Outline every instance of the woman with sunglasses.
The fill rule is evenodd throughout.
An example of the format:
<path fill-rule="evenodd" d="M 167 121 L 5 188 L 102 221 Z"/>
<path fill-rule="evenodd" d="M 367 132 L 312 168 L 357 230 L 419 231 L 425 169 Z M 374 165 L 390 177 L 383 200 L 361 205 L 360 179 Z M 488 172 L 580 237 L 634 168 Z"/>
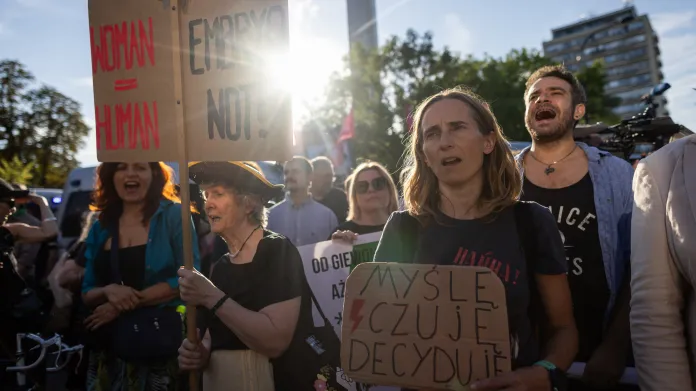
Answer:
<path fill-rule="evenodd" d="M 347 221 L 338 226 L 336 232 L 332 235 L 331 239 L 344 241 L 352 243 L 357 239 L 358 235 L 382 231 L 391 213 L 397 210 L 399 206 L 396 187 L 393 180 L 384 166 L 376 162 L 364 162 L 358 166 L 346 180 L 345 185 L 349 195 L 349 210 Z"/>

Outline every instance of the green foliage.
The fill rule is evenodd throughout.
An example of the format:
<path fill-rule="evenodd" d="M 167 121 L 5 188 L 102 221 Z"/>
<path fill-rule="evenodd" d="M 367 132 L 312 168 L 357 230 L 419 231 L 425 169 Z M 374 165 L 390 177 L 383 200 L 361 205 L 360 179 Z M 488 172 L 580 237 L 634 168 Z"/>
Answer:
<path fill-rule="evenodd" d="M 34 78 L 21 63 L 11 60 L 0 61 L 0 147 L 0 159 L 8 160 L 17 159 L 24 165 L 31 167 L 31 186 L 52 187 L 62 187 L 69 172 L 78 166 L 76 158 L 77 151 L 82 147 L 89 130 L 82 117 L 79 103 L 51 87 L 45 86 L 31 88 Z"/>
<path fill-rule="evenodd" d="M 10 159 L 0 159 L 0 177 L 10 183 L 26 184 L 29 183 L 32 178 L 32 171 L 34 167 L 34 163 L 26 164 L 20 160 L 18 156 L 15 156 Z"/>
<path fill-rule="evenodd" d="M 434 48 L 431 32 L 421 35 L 410 29 L 404 38 L 393 36 L 378 50 L 368 51 L 359 46 L 354 47 L 346 61 L 346 71 L 334 75 L 329 85 L 325 104 L 313 113 L 313 121 L 307 126 L 307 130 L 320 131 L 336 134 L 340 130 L 341 124 L 352 104 L 354 112 L 356 135 L 351 146 L 355 157 L 376 160 L 386 165 L 393 173 L 398 169 L 404 149 L 403 141 L 408 133 L 404 129 L 409 113 L 425 98 L 444 89 L 463 85 L 488 101 L 509 140 L 526 141 L 530 139 L 524 124 L 524 114 L 525 108 L 523 98 L 526 80 L 531 73 L 540 67 L 554 63 L 536 50 L 513 50 L 501 59 L 488 56 L 481 58 L 470 56 L 462 58 L 445 49 L 439 50 Z M 593 121 L 612 119 L 611 108 L 618 104 L 615 99 L 604 96 L 604 73 L 600 63 L 579 72 L 578 76 L 585 85 L 591 98 L 588 107 Z"/>

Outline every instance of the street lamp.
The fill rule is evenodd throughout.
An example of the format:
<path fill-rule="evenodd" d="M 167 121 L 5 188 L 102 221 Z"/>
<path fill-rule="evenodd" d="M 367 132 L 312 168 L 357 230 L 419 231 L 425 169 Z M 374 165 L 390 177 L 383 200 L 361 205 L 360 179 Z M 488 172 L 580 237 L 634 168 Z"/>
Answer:
<path fill-rule="evenodd" d="M 583 41 L 580 48 L 579 54 L 576 56 L 576 60 L 578 63 L 582 60 L 582 55 L 587 45 L 597 34 L 610 30 L 615 27 L 623 25 L 627 30 L 628 26 L 626 24 L 636 19 L 634 15 L 628 15 L 600 29 L 595 31 L 587 36 Z M 586 125 L 590 123 L 589 112 L 586 106 L 586 112 L 584 117 Z M 580 65 L 579 63 L 578 67 L 579 70 Z M 584 86 L 586 90 L 586 86 Z"/>
<path fill-rule="evenodd" d="M 585 48 L 589 42 L 591 40 L 599 33 L 610 30 L 618 25 L 625 25 L 631 21 L 635 20 L 635 16 L 629 15 L 620 19 L 614 23 L 608 25 L 600 29 L 595 31 L 587 36 L 583 41 L 580 47 L 580 53 L 576 57 L 576 61 L 579 62 L 581 61 L 583 52 Z"/>

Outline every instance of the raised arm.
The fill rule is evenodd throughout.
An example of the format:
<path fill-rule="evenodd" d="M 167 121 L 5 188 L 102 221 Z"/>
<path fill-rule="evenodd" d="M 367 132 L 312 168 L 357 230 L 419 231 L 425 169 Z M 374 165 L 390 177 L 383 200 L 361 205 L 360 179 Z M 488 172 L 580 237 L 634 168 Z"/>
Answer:
<path fill-rule="evenodd" d="M 12 234 L 17 242 L 32 243 L 41 242 L 56 236 L 59 231 L 57 222 L 45 198 L 37 195 L 30 195 L 30 200 L 39 206 L 41 214 L 41 224 L 37 227 L 21 223 L 13 223 L 4 225 Z"/>
<path fill-rule="evenodd" d="M 631 263 L 631 305 L 630 316 L 632 340 L 640 388 L 644 391 L 666 391 L 689 390 L 693 388 L 690 372 L 682 311 L 684 307 L 685 282 L 669 250 L 666 226 L 665 202 L 653 175 L 645 163 L 640 163 L 636 171 L 633 184 L 634 190 L 634 206 L 632 218 Z"/>

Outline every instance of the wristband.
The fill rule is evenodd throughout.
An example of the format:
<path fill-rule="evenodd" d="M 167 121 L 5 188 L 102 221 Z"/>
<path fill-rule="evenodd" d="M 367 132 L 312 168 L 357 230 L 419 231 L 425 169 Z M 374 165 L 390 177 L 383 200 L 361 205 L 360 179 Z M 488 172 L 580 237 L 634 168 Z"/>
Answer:
<path fill-rule="evenodd" d="M 223 305 L 226 300 L 230 298 L 229 295 L 225 294 L 211 309 L 211 313 L 215 316 L 217 310 Z"/>

